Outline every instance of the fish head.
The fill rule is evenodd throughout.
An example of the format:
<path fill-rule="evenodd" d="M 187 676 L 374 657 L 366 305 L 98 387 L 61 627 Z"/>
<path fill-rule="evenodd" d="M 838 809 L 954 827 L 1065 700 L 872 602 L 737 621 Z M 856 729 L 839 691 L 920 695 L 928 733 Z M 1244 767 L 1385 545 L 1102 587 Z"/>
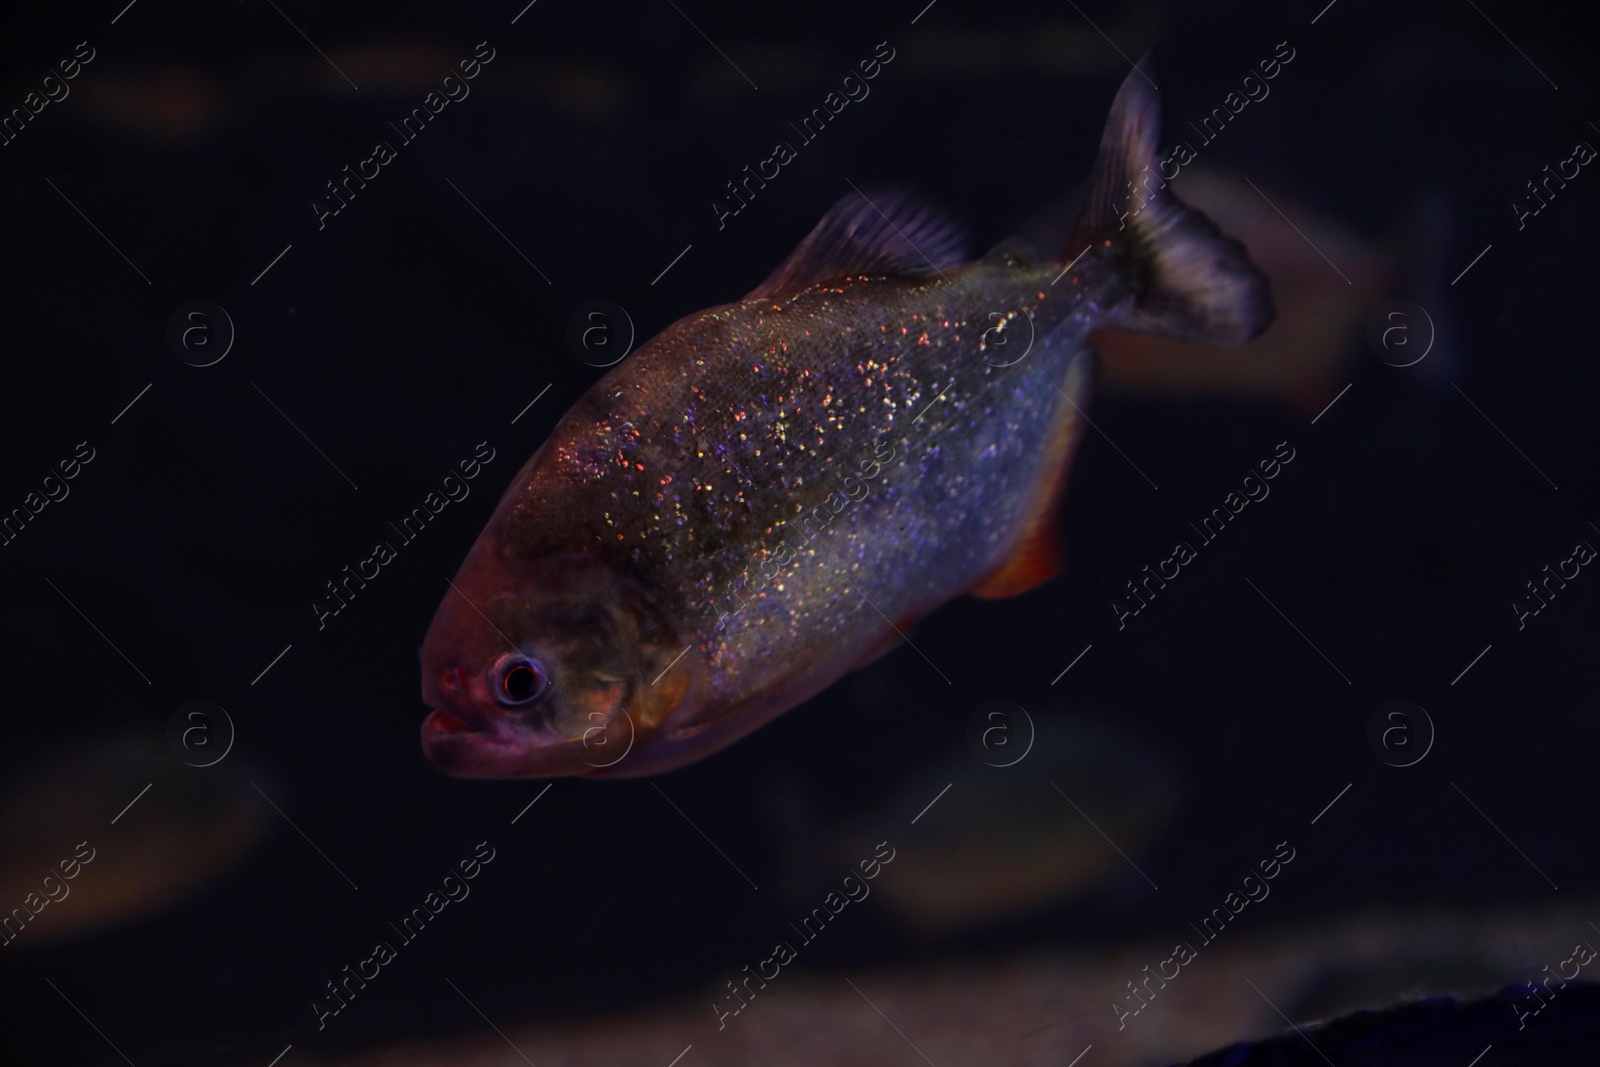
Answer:
<path fill-rule="evenodd" d="M 442 601 L 421 647 L 422 697 L 432 710 L 420 728 L 425 755 L 444 772 L 458 777 L 497 778 L 621 775 L 639 773 L 640 755 L 663 722 L 698 690 L 704 664 L 678 641 L 647 593 L 602 562 L 580 555 L 565 555 L 529 562 L 476 567 L 470 559 Z"/>

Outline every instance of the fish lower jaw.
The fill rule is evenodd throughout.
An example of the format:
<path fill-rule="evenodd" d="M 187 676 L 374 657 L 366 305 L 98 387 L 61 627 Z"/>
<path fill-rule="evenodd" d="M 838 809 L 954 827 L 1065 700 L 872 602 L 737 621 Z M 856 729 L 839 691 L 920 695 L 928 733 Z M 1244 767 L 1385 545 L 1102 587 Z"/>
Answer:
<path fill-rule="evenodd" d="M 581 742 L 555 743 L 530 736 L 511 721 L 480 724 L 450 710 L 436 709 L 425 718 L 421 726 L 421 744 L 425 757 L 442 771 L 454 777 L 473 778 L 531 778 L 581 775 L 589 770 L 580 756 L 585 750 Z"/>

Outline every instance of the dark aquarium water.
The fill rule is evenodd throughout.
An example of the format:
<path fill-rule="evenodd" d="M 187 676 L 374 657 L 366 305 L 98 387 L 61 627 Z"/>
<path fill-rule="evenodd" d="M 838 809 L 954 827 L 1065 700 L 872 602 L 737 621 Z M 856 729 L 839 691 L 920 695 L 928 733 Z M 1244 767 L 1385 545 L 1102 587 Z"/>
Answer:
<path fill-rule="evenodd" d="M 0 15 L 0 188 L 5 206 L 0 584 L 6 600 L 7 744 L 0 749 L 0 1063 L 80 1065 L 773 1065 L 1545 1064 L 1595 1062 L 1600 1040 L 1600 775 L 1594 651 L 1600 641 L 1600 369 L 1594 338 L 1600 121 L 1593 14 L 1575 5 L 1105 2 L 748 5 L 702 0 L 345 5 L 103 2 L 13 5 Z M 1208 227 L 1168 217 L 1176 198 L 1208 215 L 1269 282 L 1274 319 L 1248 344 L 1194 344 L 1238 298 Z M 566 537 L 530 587 L 461 567 L 507 490 L 522 490 L 521 537 Z M 722 311 L 693 344 L 647 344 L 679 320 L 750 294 L 841 200 L 851 212 L 760 309 L 766 335 Z M 559 454 L 630 487 L 615 512 L 555 477 L 516 474 L 573 410 Z M 882 412 L 893 432 L 805 436 L 821 422 L 777 425 L 806 396 L 832 413 Z M 1127 82 L 1149 152 L 1124 132 L 1091 186 L 1112 100 Z M 491 653 L 418 652 L 441 605 Z M 1007 313 L 949 295 L 984 270 L 1008 280 Z M 891 364 L 804 333 L 808 306 Z M 805 631 L 783 613 L 830 582 L 847 584 Z M 677 767 L 645 760 L 681 731 Z M 800 392 L 750 386 L 770 369 Z M 1191 340 L 1149 332 L 1181 316 Z"/>

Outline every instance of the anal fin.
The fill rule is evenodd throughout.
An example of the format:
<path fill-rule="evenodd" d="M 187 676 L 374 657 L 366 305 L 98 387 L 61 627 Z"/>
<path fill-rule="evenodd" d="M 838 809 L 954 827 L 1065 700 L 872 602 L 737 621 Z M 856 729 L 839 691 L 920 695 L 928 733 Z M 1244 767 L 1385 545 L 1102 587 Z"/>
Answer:
<path fill-rule="evenodd" d="M 1057 575 L 1063 569 L 1061 539 L 1052 515 L 1031 527 L 1013 553 L 1001 567 L 982 580 L 970 590 L 971 595 L 985 599 L 999 599 L 1019 595 Z"/>
<path fill-rule="evenodd" d="M 1031 507 L 1022 523 L 1022 533 L 1006 561 L 967 591 L 972 595 L 984 599 L 998 599 L 1019 595 L 1059 574 L 1063 568 L 1063 544 L 1058 525 L 1058 513 L 1082 420 L 1076 400 L 1061 404 L 1040 468 L 1040 480 L 1031 496 Z M 1071 362 L 1062 391 L 1065 396 L 1082 398 L 1087 396 L 1090 359 L 1080 358 Z"/>

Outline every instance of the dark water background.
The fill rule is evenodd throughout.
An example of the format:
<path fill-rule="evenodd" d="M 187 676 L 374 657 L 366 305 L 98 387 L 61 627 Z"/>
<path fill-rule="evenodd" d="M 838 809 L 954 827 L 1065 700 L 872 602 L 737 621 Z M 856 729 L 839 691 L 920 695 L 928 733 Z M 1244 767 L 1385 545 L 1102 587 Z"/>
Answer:
<path fill-rule="evenodd" d="M 83 439 L 97 457 L 0 557 L 7 618 L 5 779 L 111 729 L 159 733 L 183 700 L 216 700 L 238 725 L 235 755 L 270 774 L 276 802 L 359 890 L 286 825 L 202 896 L 114 930 L 0 959 L 0 1055 L 8 1062 L 121 1063 L 44 979 L 53 980 L 137 1064 L 267 1061 L 287 1043 L 323 1056 L 400 1038 L 479 1031 L 483 1021 L 438 980 L 450 975 L 492 1019 L 554 1020 L 694 993 L 765 946 L 784 905 L 743 882 L 647 781 L 561 781 L 512 827 L 543 782 L 477 783 L 444 778 L 420 756 L 416 648 L 453 572 L 516 468 L 599 373 L 573 356 L 563 335 L 574 307 L 597 298 L 626 307 L 641 337 L 753 287 L 853 182 L 906 181 L 957 208 L 986 247 L 1082 179 L 1125 62 L 1088 19 L 1131 57 L 1154 47 L 1172 120 L 1205 112 L 1284 39 L 1298 56 L 1212 148 L 1210 160 L 1284 191 L 1371 243 L 1401 231 L 1420 197 L 1446 202 L 1450 224 L 1415 254 L 1434 263 L 1428 309 L 1455 328 L 1455 368 L 1441 385 L 1382 364 L 1352 336 L 1348 394 L 1318 423 L 1273 400 L 1192 396 L 1101 398 L 1062 513 L 1070 564 L 1058 580 L 1012 602 L 952 602 L 914 635 L 952 685 L 903 648 L 725 752 L 657 782 L 763 888 L 777 880 L 784 843 L 768 802 L 772 780 L 797 781 L 832 815 L 868 810 L 917 767 L 964 748 L 968 715 L 987 699 L 1099 708 L 1181 764 L 1190 786 L 1180 824 L 1138 859 L 1164 893 L 1126 869 L 1071 905 L 951 938 L 916 939 L 874 913 L 807 952 L 807 969 L 981 958 L 1049 945 L 1122 945 L 1181 925 L 1286 838 L 1298 848 L 1296 882 L 1261 924 L 1301 925 L 1370 905 L 1530 910 L 1597 889 L 1596 579 L 1587 569 L 1520 633 L 1509 603 L 1581 539 L 1597 545 L 1596 189 L 1590 166 L 1519 233 L 1510 202 L 1580 139 L 1598 145 L 1593 22 L 1575 6 L 1338 3 L 1311 26 L 1321 4 L 938 4 L 912 25 L 921 5 L 570 4 L 444 5 L 164 4 L 96 5 L 10 7 L 0 18 L 5 108 L 87 38 L 97 58 L 0 156 L 5 275 L 1 507 L 11 508 Z M 434 83 L 484 39 L 497 53 L 471 87 L 319 233 L 310 203 L 427 91 L 348 85 L 284 17 L 335 58 L 365 45 L 419 44 Z M 482 839 L 498 851 L 473 893 L 321 1034 L 306 1003 Z M 1297 461 L 1121 633 L 1107 602 L 1285 439 Z M 307 602 L 485 439 L 498 451 L 484 475 L 320 632 Z M 897 58 L 721 232 L 709 202 L 885 39 Z M 198 71 L 221 111 L 191 135 L 151 135 L 90 87 Z M 1439 732 L 1428 759 L 1403 771 L 1380 764 L 1365 741 L 1368 716 L 1392 697 L 1425 706 Z M 164 336 L 173 309 L 194 298 L 225 306 L 238 332 L 228 358 L 206 369 L 180 363 Z M 685 13 L 761 88 L 754 90 L 684 18 Z"/>

